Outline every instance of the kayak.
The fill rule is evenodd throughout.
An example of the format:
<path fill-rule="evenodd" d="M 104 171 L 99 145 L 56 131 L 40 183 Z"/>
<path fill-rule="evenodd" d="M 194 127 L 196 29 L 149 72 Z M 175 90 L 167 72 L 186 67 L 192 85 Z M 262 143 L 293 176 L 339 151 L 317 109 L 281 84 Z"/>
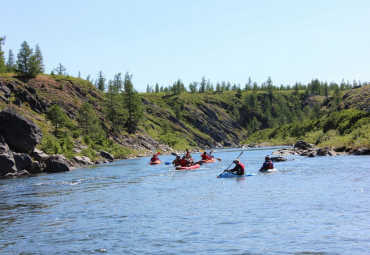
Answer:
<path fill-rule="evenodd" d="M 201 160 L 198 162 L 205 163 L 211 163 L 216 161 L 216 159 L 214 158 L 207 160 Z"/>
<path fill-rule="evenodd" d="M 193 165 L 188 167 L 176 167 L 176 170 L 189 170 L 198 168 L 201 166 L 198 164 Z"/>
<path fill-rule="evenodd" d="M 265 173 L 274 173 L 279 171 L 275 168 L 271 169 L 268 169 L 264 171 L 260 171 L 260 172 Z"/>
<path fill-rule="evenodd" d="M 159 160 L 155 160 L 157 161 L 150 161 L 150 163 L 148 164 L 154 165 L 159 164 L 162 162 Z"/>
<path fill-rule="evenodd" d="M 247 173 L 243 175 L 239 175 L 227 172 L 225 172 L 221 174 L 217 177 L 220 178 L 237 178 L 244 177 L 253 176 L 256 174 L 252 173 Z"/>

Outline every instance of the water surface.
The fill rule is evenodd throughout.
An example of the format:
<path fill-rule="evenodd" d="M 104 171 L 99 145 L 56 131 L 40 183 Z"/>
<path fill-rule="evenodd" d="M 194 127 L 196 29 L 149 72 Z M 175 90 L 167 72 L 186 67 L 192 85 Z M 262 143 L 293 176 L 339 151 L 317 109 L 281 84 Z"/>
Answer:
<path fill-rule="evenodd" d="M 150 158 L 117 161 L 113 163 L 78 169 L 67 173 L 47 174 L 27 178 L 0 180 L 0 254 L 95 254 L 99 253 L 116 254 L 370 254 L 370 222 L 369 218 L 370 200 L 369 156 L 308 157 L 288 156 L 289 162 L 274 163 L 279 172 L 275 174 L 260 174 L 244 178 L 222 179 L 216 178 L 240 153 L 239 149 L 228 149 L 213 153 L 223 161 L 204 165 L 199 169 L 188 171 L 175 171 L 172 166 L 147 164 Z M 265 155 L 270 154 L 275 148 L 246 149 L 240 158 L 246 166 L 247 171 L 256 173 L 262 164 Z M 173 156 L 160 156 L 163 161 L 172 161 Z M 200 159 L 200 154 L 194 154 L 195 159 Z"/>

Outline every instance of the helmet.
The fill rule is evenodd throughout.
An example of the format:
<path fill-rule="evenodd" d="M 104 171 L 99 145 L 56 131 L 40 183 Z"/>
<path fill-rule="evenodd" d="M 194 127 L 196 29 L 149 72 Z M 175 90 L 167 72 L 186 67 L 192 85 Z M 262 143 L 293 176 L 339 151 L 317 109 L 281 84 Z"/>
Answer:
<path fill-rule="evenodd" d="M 265 158 L 265 161 L 269 161 L 270 159 L 270 158 L 268 154 Z"/>
<path fill-rule="evenodd" d="M 239 159 L 235 159 L 234 161 L 233 159 L 233 163 L 239 163 L 240 162 Z"/>

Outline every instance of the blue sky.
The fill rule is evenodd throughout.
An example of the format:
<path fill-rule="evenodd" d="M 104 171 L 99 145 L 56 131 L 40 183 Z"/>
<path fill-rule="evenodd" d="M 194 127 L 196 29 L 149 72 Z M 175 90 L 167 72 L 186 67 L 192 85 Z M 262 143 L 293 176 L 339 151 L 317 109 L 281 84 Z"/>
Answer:
<path fill-rule="evenodd" d="M 83 79 L 90 75 L 95 79 L 101 70 L 108 80 L 118 72 L 132 74 L 135 88 L 144 92 L 148 84 L 152 86 L 156 84 L 167 86 L 180 79 L 187 85 L 193 81 L 200 81 L 203 75 L 213 83 L 224 81 L 243 85 L 248 81 L 248 77 L 260 84 L 270 76 L 275 85 L 292 85 L 296 82 L 307 83 L 316 78 L 322 81 L 370 81 L 370 1 L 364 0 L 333 1 L 329 0 L 267 0 L 263 1 L 215 0 L 142 0 L 122 1 L 116 0 L 94 1 L 76 0 L 54 1 L 0 0 L 0 36 L 6 36 L 6 41 L 3 47 L 7 58 L 9 48 L 16 56 L 23 41 L 27 41 L 32 48 L 38 43 L 43 54 L 47 74 L 60 63 L 65 66 L 69 75 L 76 76 L 80 70 Z"/>

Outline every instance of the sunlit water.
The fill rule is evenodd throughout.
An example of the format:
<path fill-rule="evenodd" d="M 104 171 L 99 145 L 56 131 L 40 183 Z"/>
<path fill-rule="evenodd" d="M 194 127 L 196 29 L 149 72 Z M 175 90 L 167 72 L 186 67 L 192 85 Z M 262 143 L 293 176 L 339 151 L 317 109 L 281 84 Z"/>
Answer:
<path fill-rule="evenodd" d="M 0 180 L 0 254 L 95 254 L 99 253 L 116 254 L 370 254 L 370 185 L 369 156 L 308 157 L 288 156 L 289 162 L 274 163 L 279 172 L 275 174 L 260 174 L 242 179 L 224 179 L 216 178 L 239 154 L 241 150 L 218 150 L 214 155 L 222 160 L 191 171 L 175 171 L 170 165 L 147 165 L 149 158 L 118 161 L 114 163 L 79 169 L 70 172 L 15 179 Z M 248 172 L 256 173 L 262 164 L 265 155 L 270 154 L 276 148 L 246 149 L 240 158 L 245 164 Z M 163 161 L 171 162 L 174 156 L 160 156 Z M 200 159 L 200 154 L 194 154 L 195 159 Z"/>

